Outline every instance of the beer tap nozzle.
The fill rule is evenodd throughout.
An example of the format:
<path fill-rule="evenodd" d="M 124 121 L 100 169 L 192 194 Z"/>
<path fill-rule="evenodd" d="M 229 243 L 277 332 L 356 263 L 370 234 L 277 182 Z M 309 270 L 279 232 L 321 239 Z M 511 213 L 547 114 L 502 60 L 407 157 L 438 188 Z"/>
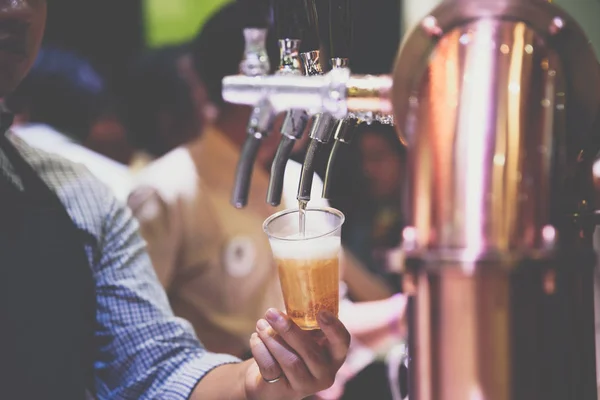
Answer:
<path fill-rule="evenodd" d="M 308 203 L 311 197 L 311 191 L 315 168 L 316 157 L 323 144 L 327 143 L 331 138 L 335 124 L 335 119 L 330 113 L 319 113 L 314 116 L 310 134 L 310 141 L 302 168 L 297 197 L 299 202 Z M 313 75 L 318 75 L 322 74 L 321 64 L 319 57 L 319 51 L 306 52 L 301 55 L 304 65 L 305 71 Z"/>
<path fill-rule="evenodd" d="M 237 208 L 244 208 L 247 204 L 253 169 L 262 141 L 269 133 L 272 127 L 273 121 L 276 114 L 269 100 L 266 99 L 254 107 L 247 130 L 248 135 L 242 149 L 236 172 L 232 200 L 232 204 Z"/>
<path fill-rule="evenodd" d="M 298 201 L 307 203 L 311 198 L 311 192 L 316 163 L 316 158 L 324 144 L 328 143 L 333 133 L 335 126 L 336 120 L 331 114 L 325 113 L 321 113 L 314 116 L 310 134 L 310 141 L 302 168 L 297 197 Z"/>
<path fill-rule="evenodd" d="M 308 122 L 308 115 L 305 110 L 299 109 L 293 109 L 287 111 L 281 130 L 282 137 L 280 142 L 271 167 L 271 172 L 267 194 L 267 203 L 273 206 L 278 206 L 281 201 L 283 190 L 283 186 L 286 166 L 297 140 L 301 138 Z"/>
<path fill-rule="evenodd" d="M 327 143 L 334 136 L 334 132 L 339 134 L 345 140 L 349 140 L 351 122 L 345 123 L 345 119 L 338 121 L 330 114 L 325 113 L 316 115 L 311 132 L 311 142 L 303 165 L 298 192 L 298 200 L 307 203 L 310 199 L 315 166 L 315 159 L 323 143 Z M 330 0 L 328 13 L 329 43 L 329 54 L 331 58 L 331 65 L 333 69 L 338 70 L 348 69 L 349 59 L 351 53 L 353 24 L 350 0 Z M 331 172 L 331 168 L 339 149 L 339 143 L 336 139 L 329 159 L 325 182 L 323 188 L 323 195 L 329 194 Z"/>
<path fill-rule="evenodd" d="M 331 150 L 326 168 L 325 179 L 324 177 L 322 196 L 324 198 L 329 198 L 330 196 L 333 172 L 338 154 L 343 144 L 348 144 L 351 142 L 354 131 L 357 125 L 358 121 L 354 116 L 350 115 L 347 117 L 338 121 L 335 130 L 334 138 L 335 140 Z"/>
<path fill-rule="evenodd" d="M 325 198 L 330 198 L 333 170 L 337 156 L 341 148 L 341 145 L 350 143 L 354 129 L 357 124 L 357 119 L 353 114 L 349 114 L 347 117 L 338 121 L 335 128 L 334 139 L 335 140 L 332 147 L 326 168 L 325 177 L 323 184 L 322 197 Z M 349 68 L 349 58 L 336 57 L 331 59 L 331 64 L 333 69 L 340 68 Z"/>
<path fill-rule="evenodd" d="M 253 109 L 247 128 L 248 135 L 242 149 L 241 155 L 237 166 L 232 197 L 232 204 L 237 208 L 243 208 L 247 204 L 253 168 L 262 140 L 270 132 L 276 112 L 268 99 L 264 97 Z M 245 75 L 252 76 L 260 76 L 268 74 L 270 66 L 266 48 L 267 29 L 261 28 L 244 28 L 245 48 L 244 58 L 240 65 L 240 72 Z"/>
<path fill-rule="evenodd" d="M 271 172 L 267 197 L 267 203 L 271 205 L 276 206 L 280 204 L 282 196 L 285 173 L 285 168 L 290 157 L 297 140 L 301 138 L 308 123 L 309 116 L 305 109 L 292 109 L 288 110 L 281 130 L 282 137 L 273 162 L 271 168 Z M 313 50 L 301 54 L 300 57 L 303 63 L 304 69 L 306 75 L 322 75 L 322 70 L 319 61 L 319 50 Z M 302 73 L 300 68 L 297 73 L 294 70 L 294 74 Z"/>

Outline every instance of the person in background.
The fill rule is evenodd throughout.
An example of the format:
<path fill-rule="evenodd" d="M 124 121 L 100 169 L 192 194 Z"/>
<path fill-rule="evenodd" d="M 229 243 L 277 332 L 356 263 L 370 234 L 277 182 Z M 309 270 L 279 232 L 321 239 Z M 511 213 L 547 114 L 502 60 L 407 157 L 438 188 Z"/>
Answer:
<path fill-rule="evenodd" d="M 398 293 L 391 298 L 405 299 L 400 293 L 402 277 L 400 273 L 403 259 L 400 247 L 403 224 L 401 209 L 401 196 L 405 150 L 396 135 L 393 127 L 376 123 L 369 125 L 362 123 L 357 128 L 352 143 L 342 148 L 333 171 L 331 201 L 334 206 L 344 211 L 346 219 L 342 233 L 342 242 L 347 252 L 352 252 L 367 269 L 369 276 L 376 276 L 385 282 L 390 291 Z M 354 340 L 346 363 L 342 366 L 335 383 L 330 389 L 318 394 L 321 400 L 358 400 L 368 398 L 387 400 L 405 398 L 407 391 L 407 369 L 400 361 L 405 355 L 405 345 L 394 339 L 381 323 L 388 318 L 385 311 L 391 306 L 377 302 L 353 302 L 344 299 L 346 305 L 341 307 L 340 317 L 354 337 L 361 340 Z M 362 299 L 351 279 L 348 285 L 348 299 L 357 301 Z M 405 331 L 398 335 L 405 338 Z"/>
<path fill-rule="evenodd" d="M 155 50 L 149 50 L 138 57 L 130 66 L 127 82 L 124 89 L 121 107 L 123 120 L 126 126 L 130 142 L 136 147 L 136 153 L 131 163 L 132 168 L 137 171 L 151 161 L 164 155 L 178 146 L 188 142 L 199 135 L 206 120 L 210 120 L 214 111 L 207 103 L 205 90 L 201 84 L 196 81 L 188 45 L 169 46 Z"/>
<path fill-rule="evenodd" d="M 109 104 L 104 111 L 92 126 L 89 136 L 83 143 L 86 147 L 113 160 L 124 165 L 128 165 L 131 161 L 135 154 L 135 150 L 129 141 L 127 133 L 118 112 L 118 108 L 117 104 Z"/>
<path fill-rule="evenodd" d="M 342 233 L 343 245 L 350 251 L 368 268 L 370 275 L 381 277 L 387 284 L 390 290 L 398 293 L 402 290 L 400 268 L 402 264 L 401 233 L 404 226 L 401 210 L 401 196 L 406 150 L 399 140 L 392 126 L 375 123 L 370 125 L 363 123 L 358 126 L 351 144 L 343 148 L 337 160 L 338 164 L 333 179 L 332 203 L 344 210 L 347 217 Z M 405 356 L 403 344 L 390 340 L 390 334 L 383 329 L 372 329 L 385 319 L 385 305 L 377 302 L 365 302 L 342 308 L 341 320 L 347 322 L 347 327 L 353 335 L 360 337 L 362 341 L 354 341 L 346 363 L 342 367 L 333 386 L 318 396 L 324 400 L 358 400 L 369 398 L 396 400 L 407 396 L 407 369 L 400 361 Z M 348 297 L 354 300 L 353 286 L 349 285 Z M 362 314 L 369 315 L 369 319 L 353 317 Z M 396 294 L 397 298 L 403 298 L 401 294 Z M 354 314 L 346 317 L 345 312 Z"/>
<path fill-rule="evenodd" d="M 379 123 L 363 124 L 357 128 L 355 144 L 360 163 L 362 179 L 359 185 L 368 189 L 357 195 L 355 201 L 360 204 L 348 218 L 344 239 L 345 244 L 372 273 L 385 279 L 392 291 L 399 292 L 401 283 L 398 266 L 402 261 L 398 257 L 404 223 L 402 211 L 402 194 L 406 156 L 406 149 L 397 136 L 393 126 Z"/>
<path fill-rule="evenodd" d="M 70 52 L 51 47 L 44 47 L 39 53 L 30 73 L 13 93 L 5 98 L 6 106 L 15 113 L 13 132 L 28 143 L 43 150 L 57 154 L 74 162 L 84 164 L 94 175 L 111 188 L 118 199 L 125 202 L 131 187 L 130 175 L 126 166 L 85 147 L 83 143 L 88 139 L 92 131 L 108 112 L 109 98 L 104 81 L 87 61 Z"/>
<path fill-rule="evenodd" d="M 331 385 L 336 372 L 344 361 L 350 341 L 349 333 L 334 315 L 320 312 L 319 321 L 323 336 L 318 339 L 300 329 L 281 312 L 271 308 L 258 322 L 255 333 L 249 338 L 254 358 L 244 362 L 234 357 L 207 352 L 197 340 L 189 324 L 173 315 L 164 292 L 154 272 L 131 213 L 114 198 L 113 194 L 84 168 L 60 157 L 34 148 L 8 131 L 14 116 L 5 109 L 0 112 L 0 259 L 0 321 L 0 384 L 3 399 L 50 399 L 73 400 L 86 398 L 132 400 L 212 400 L 299 400 Z M 33 64 L 41 43 L 47 10 L 46 0 L 0 1 L 0 98 L 4 98 L 17 87 Z"/>

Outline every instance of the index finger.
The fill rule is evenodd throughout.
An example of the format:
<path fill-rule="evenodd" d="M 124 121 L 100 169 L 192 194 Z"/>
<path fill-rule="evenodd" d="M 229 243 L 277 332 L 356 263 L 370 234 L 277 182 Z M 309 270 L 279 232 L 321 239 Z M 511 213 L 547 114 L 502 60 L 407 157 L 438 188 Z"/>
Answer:
<path fill-rule="evenodd" d="M 332 359 L 339 365 L 343 364 L 347 354 L 350 344 L 351 338 L 350 334 L 341 321 L 328 311 L 323 310 L 319 313 L 318 318 L 320 327 L 328 342 L 328 345 Z"/>
<path fill-rule="evenodd" d="M 290 318 L 274 309 L 268 309 L 266 316 L 271 328 L 277 335 L 282 340 L 277 344 L 275 338 L 264 337 L 264 342 L 275 353 L 285 349 L 298 355 L 305 364 L 312 376 L 318 379 L 322 379 L 331 375 L 330 360 L 324 346 L 320 345 L 317 338 L 313 338 L 309 332 L 301 330 Z M 273 354 L 276 359 L 278 354 Z"/>

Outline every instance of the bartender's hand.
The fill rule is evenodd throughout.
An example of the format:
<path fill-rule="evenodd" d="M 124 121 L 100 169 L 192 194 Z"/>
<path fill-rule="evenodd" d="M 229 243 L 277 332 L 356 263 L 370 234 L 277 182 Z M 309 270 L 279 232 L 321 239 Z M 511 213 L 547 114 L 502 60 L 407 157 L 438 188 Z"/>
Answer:
<path fill-rule="evenodd" d="M 350 345 L 350 334 L 339 320 L 329 312 L 320 312 L 319 317 L 320 331 L 303 331 L 286 315 L 271 308 L 257 324 L 257 333 L 253 334 L 250 340 L 254 361 L 249 365 L 245 381 L 246 395 L 249 400 L 288 400 L 301 399 L 332 386 L 337 372 L 344 362 Z"/>

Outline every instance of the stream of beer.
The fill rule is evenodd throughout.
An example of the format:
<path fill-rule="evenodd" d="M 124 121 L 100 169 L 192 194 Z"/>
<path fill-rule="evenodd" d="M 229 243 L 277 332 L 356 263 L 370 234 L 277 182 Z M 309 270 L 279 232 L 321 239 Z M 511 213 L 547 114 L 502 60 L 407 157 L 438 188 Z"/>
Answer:
<path fill-rule="evenodd" d="M 306 224 L 306 214 L 307 202 L 302 200 L 299 200 L 299 233 L 301 238 L 305 238 Z"/>

